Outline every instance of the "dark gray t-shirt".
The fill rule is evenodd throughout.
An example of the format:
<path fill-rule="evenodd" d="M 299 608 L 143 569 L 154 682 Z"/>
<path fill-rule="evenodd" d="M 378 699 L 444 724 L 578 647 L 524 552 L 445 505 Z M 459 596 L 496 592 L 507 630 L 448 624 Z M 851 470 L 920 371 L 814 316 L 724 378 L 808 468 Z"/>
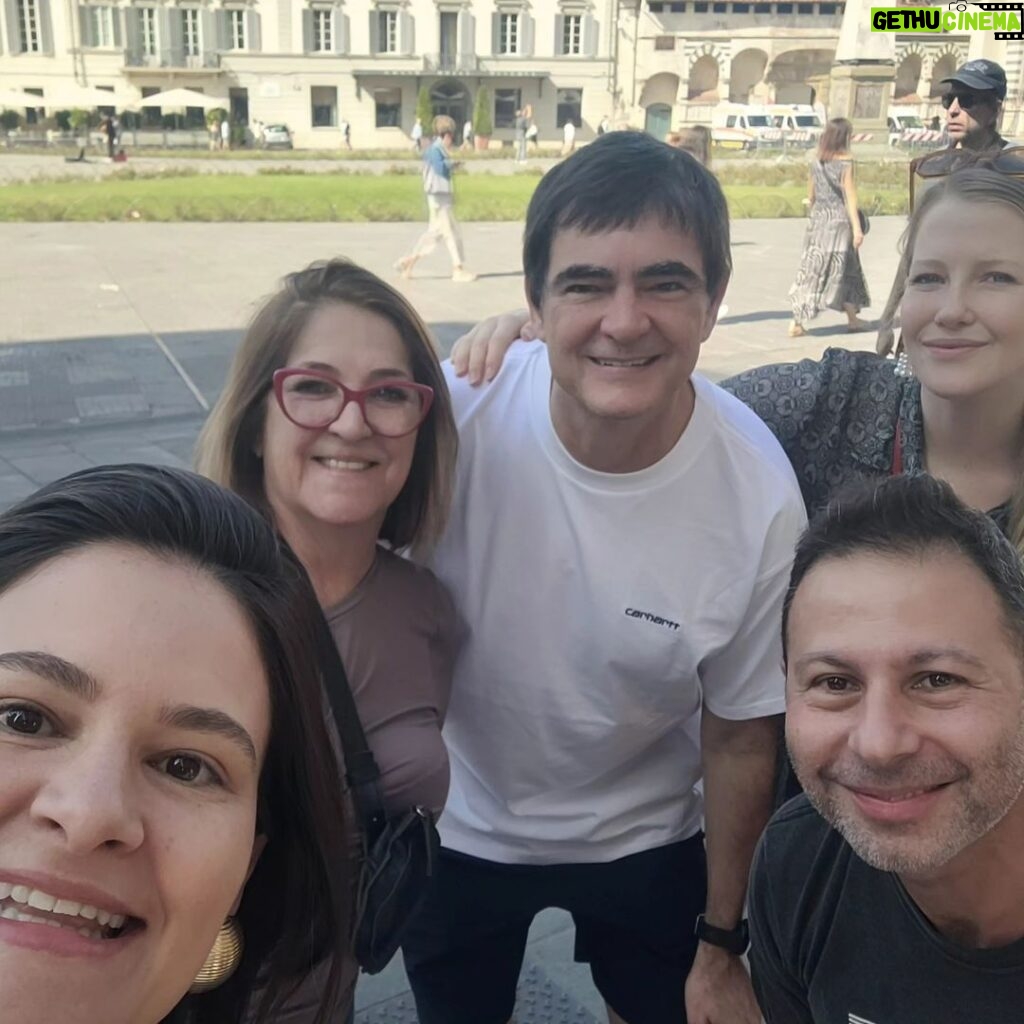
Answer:
<path fill-rule="evenodd" d="M 757 849 L 751 880 L 749 907 L 752 942 L 750 957 L 755 987 L 767 1024 L 1020 1024 L 1024 1019 L 1024 939 L 999 949 L 971 949 L 957 945 L 939 934 L 917 907 L 896 876 L 867 866 L 801 795 L 774 815 Z"/>

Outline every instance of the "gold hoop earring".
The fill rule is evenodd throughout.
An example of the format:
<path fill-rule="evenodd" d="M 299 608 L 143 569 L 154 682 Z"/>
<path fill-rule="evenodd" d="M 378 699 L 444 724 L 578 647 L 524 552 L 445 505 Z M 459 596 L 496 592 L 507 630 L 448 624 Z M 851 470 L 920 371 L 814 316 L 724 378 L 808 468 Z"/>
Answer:
<path fill-rule="evenodd" d="M 207 992 L 223 984 L 236 970 L 242 958 L 243 946 L 243 935 L 241 927 L 234 918 L 228 918 L 223 924 L 205 961 L 189 990 L 193 994 Z"/>

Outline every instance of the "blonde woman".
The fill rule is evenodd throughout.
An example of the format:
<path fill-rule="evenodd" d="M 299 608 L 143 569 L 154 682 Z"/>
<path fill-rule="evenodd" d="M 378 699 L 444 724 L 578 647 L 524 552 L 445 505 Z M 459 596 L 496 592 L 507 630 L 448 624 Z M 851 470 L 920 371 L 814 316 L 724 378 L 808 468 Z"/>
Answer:
<path fill-rule="evenodd" d="M 444 527 L 450 498 L 457 442 L 447 389 L 427 328 L 405 299 L 377 276 L 347 260 L 333 260 L 287 276 L 282 289 L 259 310 L 237 352 L 223 393 L 198 440 L 197 465 L 201 472 L 238 493 L 265 512 L 305 566 L 338 645 L 367 738 L 381 771 L 382 796 L 387 810 L 398 813 L 419 805 L 439 815 L 447 795 L 449 768 L 442 732 L 457 641 L 455 607 L 433 573 L 398 555 L 398 549 L 428 550 Z M 310 1007 L 318 1001 L 318 977 L 305 988 Z M 288 1022 L 307 1021 L 299 1006 Z"/>
<path fill-rule="evenodd" d="M 849 332 L 865 330 L 867 326 L 857 315 L 870 301 L 858 253 L 863 240 L 853 174 L 853 161 L 850 149 L 852 125 L 845 117 L 830 120 L 820 140 L 816 162 L 812 165 L 809 183 L 810 222 L 806 231 L 797 278 L 789 293 L 792 306 L 792 320 L 788 331 L 790 338 L 806 335 L 805 324 L 826 307 L 846 313 Z"/>

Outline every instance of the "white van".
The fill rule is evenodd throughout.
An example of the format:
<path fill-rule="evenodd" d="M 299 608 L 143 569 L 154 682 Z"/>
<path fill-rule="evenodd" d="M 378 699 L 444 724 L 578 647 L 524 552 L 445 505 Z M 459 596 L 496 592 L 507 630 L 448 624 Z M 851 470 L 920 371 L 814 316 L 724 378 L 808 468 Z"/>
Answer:
<path fill-rule="evenodd" d="M 712 142 L 725 148 L 753 149 L 767 141 L 774 134 L 772 120 L 767 107 L 760 105 L 753 105 L 734 103 L 720 103 L 714 108 L 712 116 Z"/>
<path fill-rule="evenodd" d="M 943 132 L 926 126 L 914 108 L 895 106 L 889 108 L 887 121 L 888 125 L 888 141 L 890 146 L 929 146 L 934 147 L 943 145 Z"/>
<path fill-rule="evenodd" d="M 773 123 L 773 127 L 780 130 L 787 144 L 803 145 L 809 147 L 817 145 L 825 127 L 820 116 L 809 104 L 791 104 L 789 105 L 773 105 L 768 108 Z"/>

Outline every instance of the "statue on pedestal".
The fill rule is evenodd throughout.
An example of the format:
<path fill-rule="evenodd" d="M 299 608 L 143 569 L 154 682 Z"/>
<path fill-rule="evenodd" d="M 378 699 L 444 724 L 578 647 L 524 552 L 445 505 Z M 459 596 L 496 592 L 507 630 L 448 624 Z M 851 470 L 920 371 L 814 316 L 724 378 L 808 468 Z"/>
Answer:
<path fill-rule="evenodd" d="M 872 32 L 870 22 L 871 0 L 847 0 L 830 79 L 828 112 L 830 117 L 846 117 L 852 122 L 855 131 L 884 132 L 892 85 L 896 72 L 896 37 L 894 33 Z"/>

